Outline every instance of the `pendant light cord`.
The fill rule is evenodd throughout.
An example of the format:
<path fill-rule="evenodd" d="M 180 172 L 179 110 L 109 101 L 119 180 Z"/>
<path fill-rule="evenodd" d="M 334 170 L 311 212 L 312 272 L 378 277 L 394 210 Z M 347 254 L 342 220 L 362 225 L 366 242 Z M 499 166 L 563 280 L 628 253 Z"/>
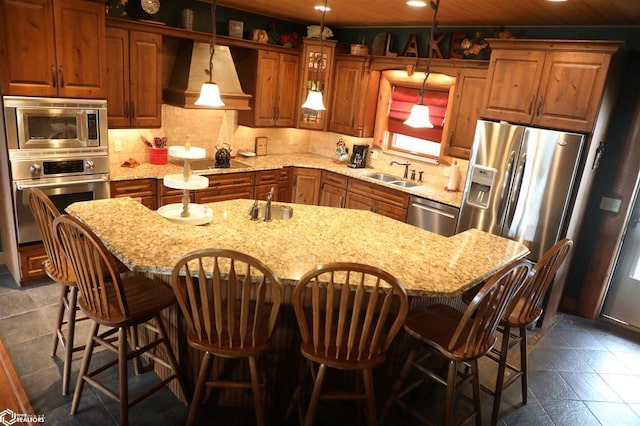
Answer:
<path fill-rule="evenodd" d="M 430 70 L 432 58 L 432 46 L 435 39 L 434 34 L 436 30 L 437 22 L 437 17 L 440 0 L 434 0 L 429 2 L 434 11 L 431 27 L 429 34 L 428 50 L 426 70 L 425 73 L 425 77 L 422 84 L 421 99 L 420 104 L 424 105 L 424 93 L 425 95 L 427 81 L 430 74 Z"/>
<path fill-rule="evenodd" d="M 325 26 L 325 17 L 327 6 L 327 0 L 323 0 L 323 8 L 321 17 L 320 30 L 320 54 L 316 70 L 316 91 L 320 91 L 319 85 L 320 85 L 319 77 L 320 73 L 320 69 L 323 63 L 323 34 Z"/>
<path fill-rule="evenodd" d="M 217 7 L 217 0 L 211 0 L 211 7 L 212 29 L 212 35 L 209 46 L 210 51 L 209 68 L 207 72 L 209 75 L 209 83 L 213 83 L 212 74 L 213 76 L 213 57 L 215 52 L 216 40 L 216 15 L 215 11 Z"/>

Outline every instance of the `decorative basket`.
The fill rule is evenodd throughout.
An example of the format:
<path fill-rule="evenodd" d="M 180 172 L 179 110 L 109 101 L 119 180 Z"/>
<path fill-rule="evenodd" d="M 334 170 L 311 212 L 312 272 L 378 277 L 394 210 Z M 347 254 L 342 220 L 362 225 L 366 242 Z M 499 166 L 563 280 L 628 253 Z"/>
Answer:
<path fill-rule="evenodd" d="M 350 47 L 350 53 L 353 55 L 368 55 L 369 53 L 369 48 L 367 45 L 361 44 L 351 44 Z"/>

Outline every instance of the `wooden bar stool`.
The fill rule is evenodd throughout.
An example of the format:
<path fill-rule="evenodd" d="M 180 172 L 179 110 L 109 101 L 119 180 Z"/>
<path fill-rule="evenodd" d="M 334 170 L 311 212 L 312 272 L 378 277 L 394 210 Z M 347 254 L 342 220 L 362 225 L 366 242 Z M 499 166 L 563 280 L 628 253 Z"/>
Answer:
<path fill-rule="evenodd" d="M 446 387 L 446 398 L 443 424 L 451 426 L 454 422 L 454 406 L 456 395 L 473 402 L 474 411 L 462 421 L 466 422 L 475 416 L 476 424 L 481 425 L 480 390 L 477 359 L 490 351 L 496 341 L 495 332 L 499 322 L 516 293 L 529 275 L 531 264 L 525 260 L 516 260 L 494 274 L 478 292 L 464 312 L 459 311 L 447 305 L 437 304 L 409 315 L 404 323 L 404 330 L 418 341 L 408 355 L 386 405 L 383 421 L 387 420 L 395 403 L 406 410 L 421 422 L 427 424 L 431 423 L 419 410 L 403 399 L 429 378 Z M 447 361 L 447 375 L 444 379 L 435 371 L 438 365 L 430 357 L 437 353 Z M 473 393 L 473 400 L 459 393 L 460 386 L 471 381 Z M 418 374 L 418 378 L 411 378 L 411 383 L 407 384 L 412 369 Z"/>
<path fill-rule="evenodd" d="M 493 426 L 497 423 L 503 391 L 521 377 L 521 385 L 523 405 L 527 404 L 528 385 L 527 376 L 527 328 L 537 322 L 543 312 L 542 303 L 549 287 L 553 280 L 558 269 L 564 261 L 574 243 L 568 239 L 563 239 L 550 248 L 535 265 L 532 270 L 532 274 L 516 295 L 510 311 L 508 311 L 499 324 L 498 331 L 502 333 L 502 341 L 500 348 L 494 347 L 486 356 L 498 363 L 498 369 L 495 388 L 493 390 L 483 386 L 482 390 L 492 395 L 494 399 L 491 422 Z M 520 367 L 507 362 L 509 349 L 519 344 L 520 354 Z M 512 372 L 505 382 L 506 369 Z"/>
<path fill-rule="evenodd" d="M 319 266 L 305 274 L 296 285 L 293 296 L 293 304 L 302 339 L 301 354 L 308 360 L 314 384 L 304 422 L 306 426 L 313 424 L 319 400 L 366 400 L 368 425 L 378 424 L 372 373 L 372 369 L 383 364 L 389 346 L 401 327 L 408 311 L 408 302 L 406 293 L 400 282 L 387 272 L 369 265 L 353 263 L 334 263 Z M 328 367 L 339 370 L 361 370 L 365 392 L 323 391 L 323 384 Z M 296 391 L 296 399 L 300 394 L 300 386 Z"/>
<path fill-rule="evenodd" d="M 84 350 L 84 345 L 74 346 L 74 338 L 76 321 L 88 319 L 83 315 L 78 315 L 76 279 L 71 266 L 67 261 L 62 248 L 53 233 L 53 221 L 61 215 L 57 208 L 44 192 L 36 188 L 29 188 L 28 193 L 28 200 L 32 214 L 35 219 L 40 231 L 47 258 L 43 263 L 43 268 L 48 277 L 60 285 L 60 291 L 53 338 L 52 356 L 55 356 L 59 343 L 64 349 L 62 383 L 62 395 L 68 394 L 73 352 Z M 63 329 L 66 325 L 66 336 Z"/>
<path fill-rule="evenodd" d="M 128 425 L 128 409 L 155 392 L 176 378 L 184 396 L 184 386 L 178 371 L 177 362 L 168 339 L 167 333 L 160 314 L 162 310 L 176 303 L 171 288 L 142 275 L 120 276 L 118 263 L 101 241 L 85 224 L 68 215 L 60 215 L 53 223 L 54 231 L 75 274 L 80 295 L 78 301 L 80 308 L 93 322 L 81 366 L 71 408 L 71 415 L 76 413 L 85 382 L 118 402 L 120 406 L 120 424 Z M 171 375 L 130 401 L 129 395 L 127 362 L 132 359 L 137 359 L 143 354 L 172 371 Z M 88 371 L 93 351 L 98 345 L 118 355 L 116 359 L 108 362 L 92 371 Z M 98 380 L 96 375 L 116 365 L 118 366 L 119 378 L 119 389 L 117 393 Z M 137 341 L 137 334 L 134 330 L 139 325 L 154 333 L 157 338 L 149 337 L 149 342 L 140 348 Z M 100 326 L 110 327 L 106 332 L 99 333 Z M 117 335 L 117 344 L 111 342 L 112 335 Z M 165 353 L 166 360 L 159 356 L 159 349 Z M 131 343 L 126 337 L 131 332 Z"/>
<path fill-rule="evenodd" d="M 190 346 L 204 353 L 186 425 L 196 424 L 198 410 L 206 387 L 243 388 L 252 390 L 257 425 L 261 426 L 265 424 L 264 406 L 262 389 L 267 384 L 259 377 L 258 358 L 268 350 L 279 312 L 283 291 L 279 278 L 262 262 L 246 254 L 228 250 L 209 248 L 188 253 L 178 260 L 174 266 L 170 281 L 189 330 L 187 339 Z M 210 371 L 215 357 L 249 360 L 250 381 L 228 380 L 222 378 L 210 379 Z"/>

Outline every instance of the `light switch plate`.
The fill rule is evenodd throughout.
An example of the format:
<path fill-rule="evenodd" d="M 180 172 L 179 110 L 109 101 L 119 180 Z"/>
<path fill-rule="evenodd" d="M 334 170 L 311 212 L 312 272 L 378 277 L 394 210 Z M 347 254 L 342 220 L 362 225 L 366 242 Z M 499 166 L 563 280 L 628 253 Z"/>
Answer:
<path fill-rule="evenodd" d="M 620 198 L 602 197 L 600 202 L 599 209 L 610 212 L 614 213 L 618 213 L 620 209 L 622 201 Z"/>

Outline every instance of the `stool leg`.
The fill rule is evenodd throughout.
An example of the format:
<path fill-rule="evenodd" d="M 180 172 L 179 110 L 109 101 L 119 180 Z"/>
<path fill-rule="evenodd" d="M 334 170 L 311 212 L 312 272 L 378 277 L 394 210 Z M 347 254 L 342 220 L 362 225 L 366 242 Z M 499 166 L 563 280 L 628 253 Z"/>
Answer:
<path fill-rule="evenodd" d="M 56 316 L 55 328 L 53 337 L 52 356 L 55 356 L 60 338 L 64 315 L 66 308 L 65 303 L 69 289 L 69 286 L 61 284 L 60 293 L 58 305 L 58 310 Z"/>
<path fill-rule="evenodd" d="M 475 359 L 470 362 L 473 376 L 472 380 L 473 396 L 475 412 L 475 418 L 477 426 L 482 426 L 481 400 L 479 374 L 478 361 Z"/>
<path fill-rule="evenodd" d="M 70 414 L 72 415 L 76 413 L 78 405 L 84 386 L 84 376 L 86 375 L 91 359 L 94 346 L 94 337 L 98 334 L 99 324 L 93 321 L 89 334 L 82 362 L 80 369 L 76 386 L 74 393 Z"/>
<path fill-rule="evenodd" d="M 506 368 L 510 338 L 511 328 L 505 325 L 502 334 L 502 341 L 499 355 L 498 366 L 492 411 L 491 424 L 493 425 L 497 424 L 497 420 L 499 416 L 501 401 L 501 397 L 503 390 L 504 379 Z"/>
<path fill-rule="evenodd" d="M 446 395 L 444 425 L 454 425 L 453 420 L 454 410 L 453 410 L 456 393 L 457 381 L 457 364 L 455 361 L 449 360 L 448 365 L 447 384 Z"/>
<path fill-rule="evenodd" d="M 263 404 L 260 387 L 260 381 L 259 374 L 257 366 L 256 358 L 252 356 L 248 358 L 250 368 L 251 382 L 253 393 L 254 402 L 256 417 L 256 422 L 258 426 L 264 426 L 265 422 Z"/>
<path fill-rule="evenodd" d="M 527 333 L 526 326 L 520 326 L 520 357 L 521 381 L 522 397 L 523 401 L 523 405 L 527 405 L 528 389 L 528 366 L 527 343 Z"/>
<path fill-rule="evenodd" d="M 326 370 L 326 365 L 322 363 L 319 367 L 315 380 L 310 402 L 305 419 L 304 426 L 312 426 L 314 421 L 315 412 L 318 404 Z"/>
<path fill-rule="evenodd" d="M 365 369 L 362 371 L 366 394 L 367 398 L 367 402 L 368 424 L 371 426 L 377 426 L 377 419 L 375 401 L 375 396 L 373 382 L 372 373 L 371 369 Z"/>
<path fill-rule="evenodd" d="M 213 360 L 213 356 L 209 352 L 205 352 L 202 361 L 199 374 L 197 381 L 193 399 L 192 399 L 188 417 L 186 425 L 191 426 L 196 424 L 197 412 L 202 399 L 207 380 L 209 376 Z"/>
<path fill-rule="evenodd" d="M 397 399 L 408 376 L 414 362 L 418 355 L 418 350 L 414 349 L 409 354 L 401 369 L 399 376 L 395 381 L 391 392 L 385 404 L 381 418 L 380 423 L 385 425 L 393 409 L 393 406 Z"/>
<path fill-rule="evenodd" d="M 128 426 L 128 407 L 129 403 L 128 394 L 127 354 L 128 350 L 127 341 L 127 334 L 126 327 L 120 327 L 118 331 L 118 361 L 119 381 L 120 415 L 120 425 L 124 426 Z"/>
<path fill-rule="evenodd" d="M 63 372 L 62 395 L 67 395 L 69 387 L 70 376 L 73 352 L 74 352 L 74 340 L 76 317 L 77 296 L 78 292 L 78 288 L 74 286 L 72 287 L 67 287 L 69 293 L 68 306 L 69 315 L 67 323 L 67 334 L 64 347 L 65 351 L 64 360 Z"/>
<path fill-rule="evenodd" d="M 168 335 L 160 314 L 156 318 L 157 328 L 160 335 L 167 354 L 168 361 L 176 376 L 178 381 L 178 385 L 186 401 L 189 397 L 186 392 L 186 389 L 182 375 L 179 369 L 178 363 L 169 341 Z"/>

